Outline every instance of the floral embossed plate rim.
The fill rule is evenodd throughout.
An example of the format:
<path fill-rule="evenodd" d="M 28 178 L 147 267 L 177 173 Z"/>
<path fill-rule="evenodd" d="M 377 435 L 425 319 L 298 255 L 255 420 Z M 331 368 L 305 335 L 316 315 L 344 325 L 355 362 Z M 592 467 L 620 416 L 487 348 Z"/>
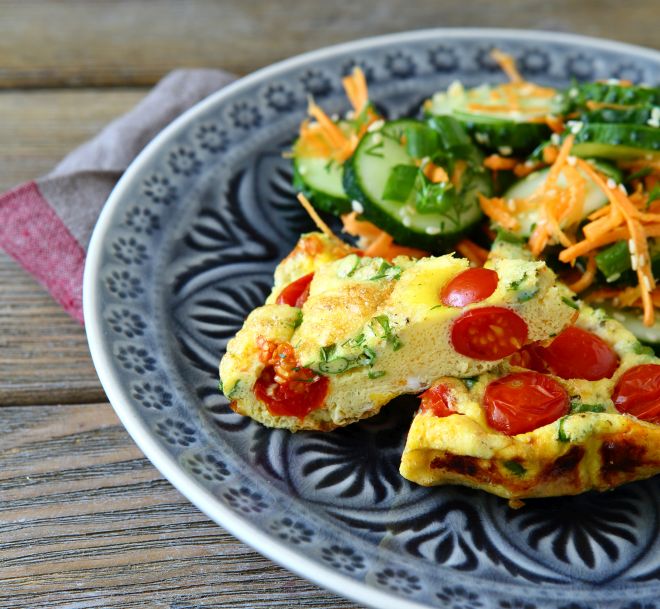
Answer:
<path fill-rule="evenodd" d="M 84 308 L 92 357 L 109 400 L 138 445 L 167 478 L 198 507 L 239 538 L 286 567 L 356 601 L 373 606 L 526 609 L 603 606 L 654 609 L 658 592 L 658 483 L 641 483 L 602 497 L 538 503 L 526 513 L 507 510 L 499 500 L 464 488 L 420 489 L 401 481 L 394 471 L 401 439 L 392 415 L 319 437 L 270 432 L 229 412 L 215 390 L 214 367 L 227 338 L 267 289 L 273 265 L 283 256 L 307 221 L 287 190 L 287 170 L 279 154 L 304 112 L 306 93 L 313 93 L 332 111 L 347 107 L 338 87 L 341 75 L 357 62 L 365 68 L 375 100 L 393 116 L 411 112 L 425 95 L 459 77 L 471 84 L 501 78 L 487 53 L 495 45 L 518 56 L 524 73 L 551 84 L 610 75 L 658 83 L 659 53 L 622 44 L 560 34 L 501 30 L 430 30 L 369 39 L 313 52 L 264 69 L 211 96 L 165 129 L 127 170 L 101 214 L 89 248 L 84 283 Z M 383 454 L 383 464 L 365 465 L 360 477 L 346 473 L 347 455 L 364 439 L 369 456 Z M 256 225 L 254 219 L 267 217 L 274 220 Z"/>

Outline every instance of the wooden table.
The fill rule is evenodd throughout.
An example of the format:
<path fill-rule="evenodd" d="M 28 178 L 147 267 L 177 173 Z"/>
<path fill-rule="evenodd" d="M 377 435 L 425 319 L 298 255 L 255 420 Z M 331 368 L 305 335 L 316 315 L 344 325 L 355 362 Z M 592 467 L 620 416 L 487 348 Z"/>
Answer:
<path fill-rule="evenodd" d="M 122 428 L 105 397 L 92 366 L 83 330 L 64 314 L 37 283 L 4 254 L 0 255 L 0 609 L 150 607 L 173 609 L 253 607 L 355 608 L 353 604 L 288 573 L 237 541 L 191 505 L 151 465 Z M 657 47 L 657 6 L 655 0 L 622 2 L 587 0 L 532 1 L 500 0 L 487 6 L 475 0 L 456 2 L 392 0 L 348 1 L 206 2 L 202 0 L 96 1 L 0 0 L 0 191 L 46 172 L 71 148 L 96 133 L 107 122 L 131 108 L 162 75 L 175 67 L 198 66 L 220 67 L 242 74 L 296 53 L 336 42 L 393 31 L 433 26 L 497 26 L 571 31 Z"/>

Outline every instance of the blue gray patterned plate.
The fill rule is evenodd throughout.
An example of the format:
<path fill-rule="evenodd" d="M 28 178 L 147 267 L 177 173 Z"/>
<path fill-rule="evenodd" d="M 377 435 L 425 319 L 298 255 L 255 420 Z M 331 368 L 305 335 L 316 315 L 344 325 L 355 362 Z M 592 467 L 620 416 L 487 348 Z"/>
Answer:
<path fill-rule="evenodd" d="M 514 54 L 524 75 L 543 84 L 562 86 L 570 81 L 616 77 L 657 84 L 660 78 L 660 53 L 610 42 L 552 33 L 493 30 L 431 30 L 370 39 L 307 54 L 257 72 L 205 100 L 163 131 L 128 169 L 102 212 L 90 246 L 84 282 L 84 311 L 93 360 L 110 401 L 139 446 L 171 482 L 198 507 L 232 533 L 282 565 L 360 603 L 375 607 L 469 609 L 654 609 L 660 606 L 660 479 L 631 484 L 608 493 L 528 502 L 525 508 L 512 511 L 502 499 L 456 486 L 428 489 L 412 485 L 398 475 L 398 461 L 415 400 L 398 400 L 377 417 L 332 433 L 291 433 L 265 428 L 233 413 L 217 389 L 217 365 L 227 343 L 250 310 L 263 302 L 275 265 L 292 247 L 301 232 L 312 228 L 290 188 L 291 168 L 281 153 L 291 142 L 310 93 L 331 113 L 347 110 L 339 80 L 358 63 L 368 75 L 371 97 L 390 118 L 417 113 L 422 99 L 458 78 L 470 85 L 503 79 L 488 55 L 493 46 Z"/>

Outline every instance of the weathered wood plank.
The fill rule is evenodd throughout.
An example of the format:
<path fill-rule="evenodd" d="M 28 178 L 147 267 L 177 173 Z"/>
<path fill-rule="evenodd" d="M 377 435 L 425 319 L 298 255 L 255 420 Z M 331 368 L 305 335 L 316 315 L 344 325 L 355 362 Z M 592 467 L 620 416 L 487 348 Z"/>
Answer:
<path fill-rule="evenodd" d="M 439 26 L 467 26 L 530 28 L 574 32 L 610 38 L 657 48 L 656 1 L 650 0 L 623 3 L 612 1 L 532 0 L 522 3 L 517 0 L 501 0 L 483 9 L 483 2 L 472 0 L 452 3 L 422 0 L 412 3 L 406 0 L 338 0 L 334 2 L 286 0 L 275 2 L 215 2 L 208 0 L 155 0 L 140 3 L 129 0 L 69 1 L 47 0 L 1 0 L 0 8 L 0 88 L 60 86 L 150 85 L 172 68 L 191 66 L 217 67 L 243 74 L 288 56 L 330 44 L 388 32 Z"/>
<path fill-rule="evenodd" d="M 40 403 L 85 402 L 105 399 L 90 359 L 84 331 L 62 311 L 45 290 L 4 253 L 0 252 L 0 386 L 0 405 Z M 146 92 L 141 89 L 114 89 L 101 91 L 92 90 L 9 92 L 0 93 L 0 140 L 3 144 L 0 150 L 0 191 L 48 172 L 69 151 L 98 132 L 109 122 L 135 105 Z"/>
<path fill-rule="evenodd" d="M 20 183 L 47 173 L 62 158 L 75 147 L 96 134 L 109 122 L 132 108 L 147 92 L 143 89 L 115 89 L 111 90 L 11 91 L 0 92 L 0 143 L 0 193 Z M 0 17 L 0 30 L 5 20 Z M 3 9 L 0 3 L 0 16 Z"/>
<path fill-rule="evenodd" d="M 143 457 L 106 403 L 78 405 L 7 408 L 2 409 L 3 432 L 0 436 L 0 609 L 48 609 L 137 608 L 189 609 L 202 607 L 271 609 L 275 607 L 354 608 L 354 604 L 341 599 L 285 571 L 243 545 L 187 502 Z"/>
<path fill-rule="evenodd" d="M 65 313 L 43 288 L 4 253 L 0 252 L 0 359 L 0 406 L 11 404 L 78 402 L 105 400 L 104 394 L 92 365 L 83 329 Z"/>

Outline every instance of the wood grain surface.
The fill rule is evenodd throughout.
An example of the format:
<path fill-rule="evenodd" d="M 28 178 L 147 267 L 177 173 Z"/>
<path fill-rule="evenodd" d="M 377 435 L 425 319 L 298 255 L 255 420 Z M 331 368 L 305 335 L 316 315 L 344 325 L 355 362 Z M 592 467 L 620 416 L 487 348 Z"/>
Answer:
<path fill-rule="evenodd" d="M 530 28 L 582 33 L 650 46 L 657 46 L 657 3 L 653 0 L 623 2 L 612 0 L 511 0 L 485 1 L 399 0 L 336 0 L 332 2 L 290 0 L 217 2 L 212 0 L 94 0 L 0 0 L 0 87 L 119 86 L 151 84 L 171 68 L 191 66 L 221 67 L 242 74 L 300 52 L 361 37 L 419 28 L 468 26 Z"/>
<path fill-rule="evenodd" d="M 0 441 L 0 609 L 161 608 L 165 609 L 306 607 L 334 609 L 354 608 L 355 604 L 342 600 L 287 572 L 243 545 L 197 510 L 170 485 L 138 450 L 108 404 L 82 404 L 78 405 L 8 407 L 1 410 L 3 431 Z"/>
<path fill-rule="evenodd" d="M 0 252 L 0 595 L 0 609 L 162 608 L 167 609 L 308 607 L 318 609 L 355 609 L 355 605 L 293 575 L 252 551 L 204 516 L 165 481 L 129 438 L 107 403 L 91 362 L 83 329 L 64 314 L 43 289 L 7 256 Z M 370 35 L 430 27 L 482 26 L 544 29 L 600 36 L 657 48 L 657 0 L 635 0 L 624 3 L 612 0 L 501 0 L 497 2 L 422 0 L 305 1 L 115 0 L 0 0 L 0 191 L 48 172 L 66 153 L 133 106 L 162 75 L 177 67 L 217 67 L 243 74 L 299 52 Z"/>

